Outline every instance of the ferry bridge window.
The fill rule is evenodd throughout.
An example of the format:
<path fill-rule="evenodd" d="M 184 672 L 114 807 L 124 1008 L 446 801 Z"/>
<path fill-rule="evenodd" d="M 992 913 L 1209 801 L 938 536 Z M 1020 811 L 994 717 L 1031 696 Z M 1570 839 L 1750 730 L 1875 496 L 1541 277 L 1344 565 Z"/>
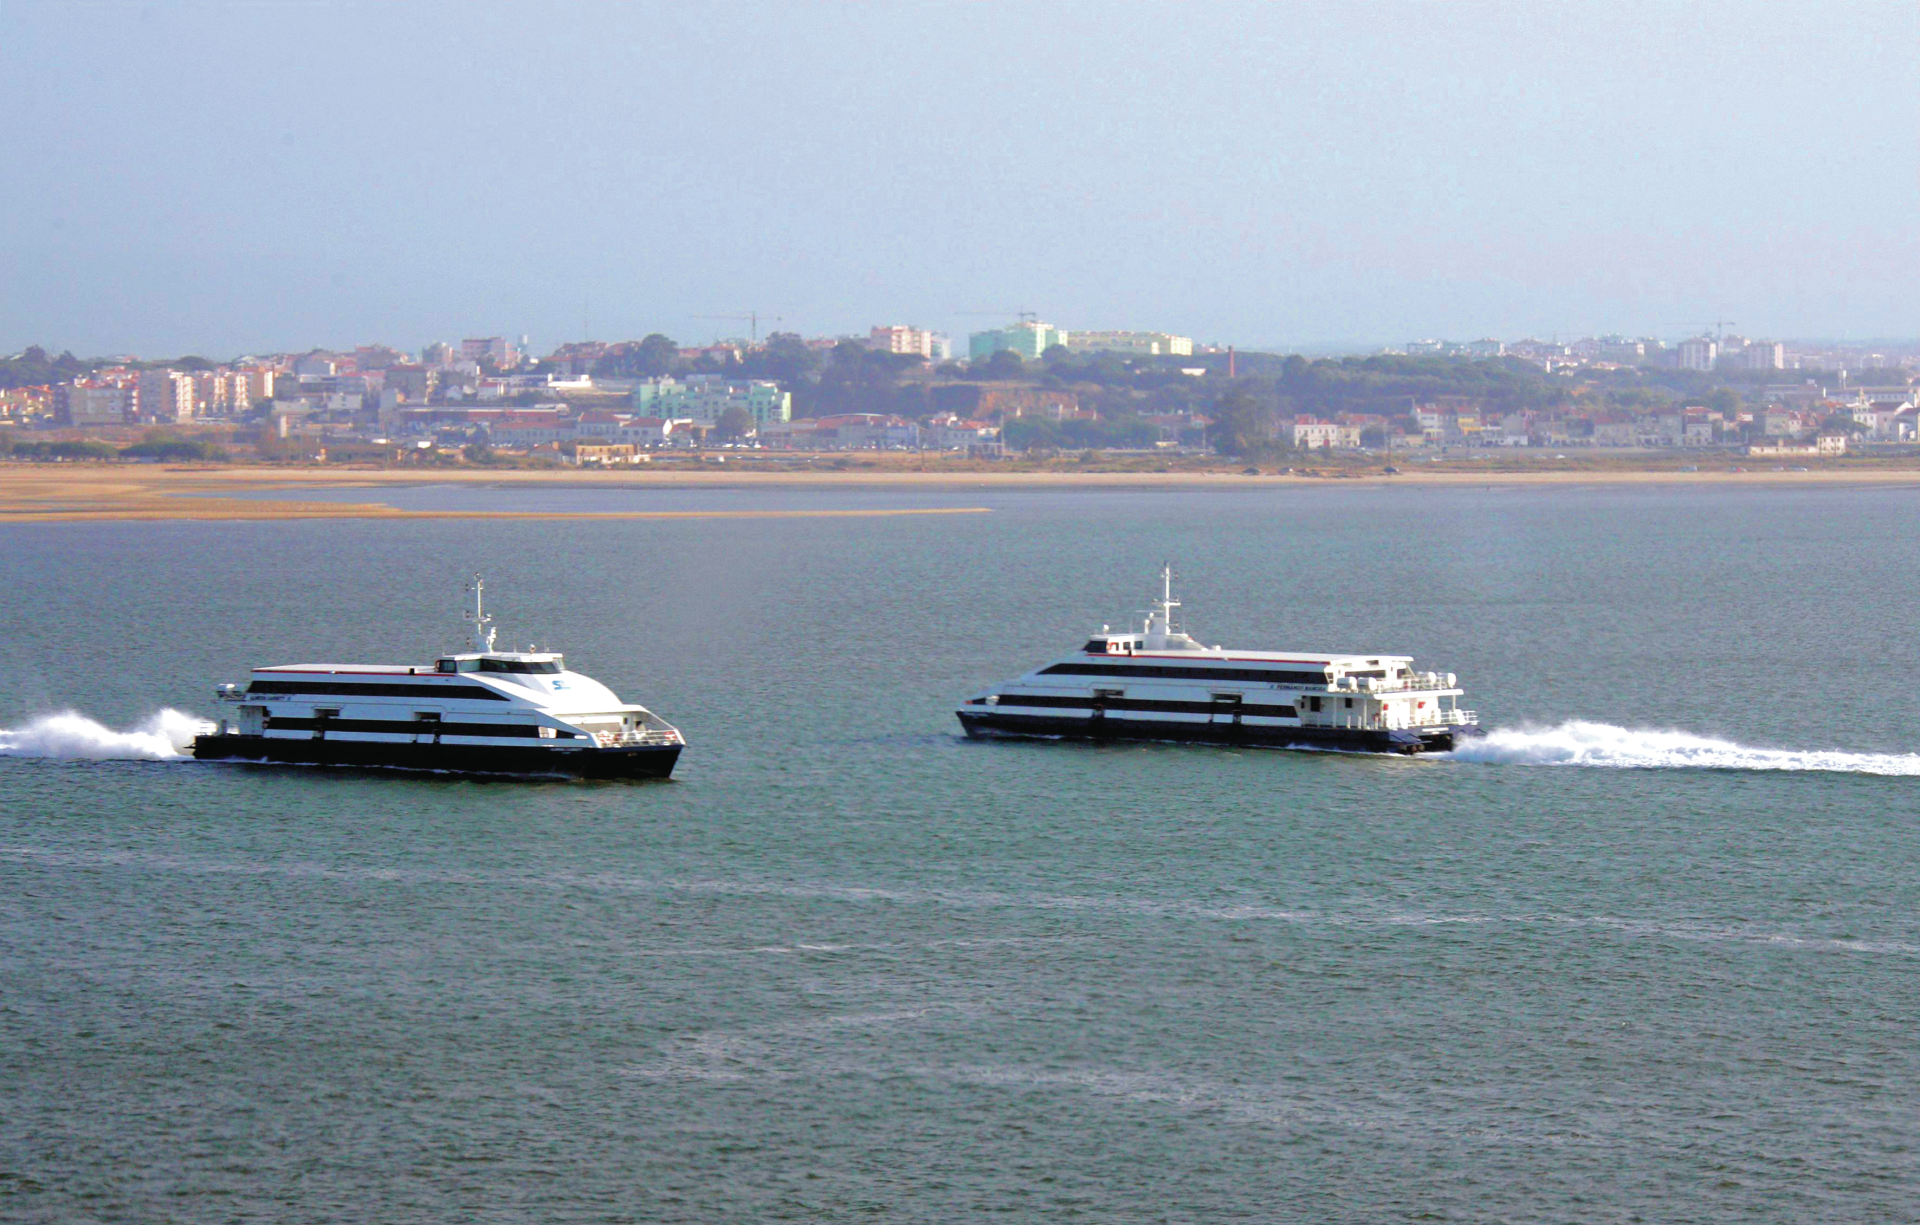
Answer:
<path fill-rule="evenodd" d="M 485 672 L 524 674 L 558 674 L 563 670 L 560 661 L 537 661 L 533 662 L 487 658 L 479 661 L 479 670 Z"/>

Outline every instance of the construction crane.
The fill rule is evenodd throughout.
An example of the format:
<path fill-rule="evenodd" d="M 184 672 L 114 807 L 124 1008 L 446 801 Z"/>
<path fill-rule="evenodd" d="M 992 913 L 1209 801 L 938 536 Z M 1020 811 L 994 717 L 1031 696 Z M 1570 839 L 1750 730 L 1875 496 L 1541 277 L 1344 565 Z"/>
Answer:
<path fill-rule="evenodd" d="M 750 343 L 757 345 L 758 311 L 750 311 L 742 314 L 694 315 L 689 317 L 702 320 L 745 321 L 750 323 Z M 775 316 L 770 319 L 771 324 L 777 324 L 783 321 L 782 317 Z"/>
<path fill-rule="evenodd" d="M 1728 326 L 1738 326 L 1737 321 L 1725 320 L 1716 320 L 1712 321 L 1689 321 L 1667 326 L 1684 327 L 1711 327 L 1715 329 L 1715 338 L 1717 344 L 1724 341 L 1724 328 Z"/>
<path fill-rule="evenodd" d="M 1015 316 L 1021 322 L 1028 323 L 1037 321 L 1037 313 L 1027 308 L 1004 308 L 1006 309 L 959 312 L 954 312 L 957 317 L 1003 317 L 1010 314 Z"/>

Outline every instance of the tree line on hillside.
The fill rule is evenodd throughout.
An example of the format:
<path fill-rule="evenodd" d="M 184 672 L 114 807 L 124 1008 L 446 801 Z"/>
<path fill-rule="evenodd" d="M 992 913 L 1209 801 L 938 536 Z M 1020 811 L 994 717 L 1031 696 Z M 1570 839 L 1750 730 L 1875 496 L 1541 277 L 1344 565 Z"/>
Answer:
<path fill-rule="evenodd" d="M 123 447 L 92 439 L 49 441 L 25 441 L 0 433 L 0 458 L 51 460 L 119 459 L 170 462 L 223 462 L 229 458 L 227 450 L 216 441 L 203 438 L 189 438 L 161 431 L 150 431 L 139 442 Z"/>
<path fill-rule="evenodd" d="M 0 359 L 0 390 L 37 386 L 70 381 L 93 369 L 98 364 L 83 361 L 70 352 L 64 352 L 56 357 L 49 356 L 45 349 L 37 345 L 29 347 L 19 354 Z"/>
<path fill-rule="evenodd" d="M 942 363 L 930 370 L 915 357 L 874 351 L 852 340 L 822 351 L 791 333 L 775 333 L 764 347 L 725 362 L 707 354 L 689 362 L 670 338 L 657 334 L 606 355 L 595 372 L 630 377 L 707 373 L 777 381 L 792 392 L 795 418 L 879 412 L 921 420 L 952 399 L 942 388 L 1011 384 L 1073 391 L 1082 407 L 1096 410 L 1099 421 L 1042 421 L 1024 418 L 1009 424 L 1006 440 L 1011 447 L 1129 447 L 1150 445 L 1160 432 L 1144 415 L 1200 413 L 1216 419 L 1212 440 L 1218 450 L 1238 456 L 1284 448 L 1285 424 L 1297 416 L 1327 418 L 1356 413 L 1403 420 L 1417 404 L 1455 396 L 1495 414 L 1573 409 L 1654 411 L 1681 402 L 1731 410 L 1742 402 L 1739 388 L 1780 374 L 1754 371 L 1751 377 L 1647 367 L 1553 375 L 1524 359 L 1389 355 L 1311 359 L 1301 355 L 1237 354 L 1237 377 L 1227 382 L 1224 355 L 1145 359 L 1113 353 L 1076 354 L 1056 345 L 1034 361 L 1005 350 L 979 360 Z"/>

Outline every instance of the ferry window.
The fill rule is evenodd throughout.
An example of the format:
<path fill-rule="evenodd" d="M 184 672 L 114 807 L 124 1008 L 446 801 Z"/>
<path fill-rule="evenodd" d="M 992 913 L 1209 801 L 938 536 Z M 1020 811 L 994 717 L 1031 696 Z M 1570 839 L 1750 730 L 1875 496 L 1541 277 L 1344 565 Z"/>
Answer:
<path fill-rule="evenodd" d="M 1343 700 L 1344 702 L 1344 708 L 1349 709 L 1353 707 L 1353 698 L 1347 698 Z"/>
<path fill-rule="evenodd" d="M 1317 713 L 1321 711 L 1322 707 L 1322 699 L 1317 696 L 1308 697 L 1308 706 L 1311 711 Z"/>
<path fill-rule="evenodd" d="M 1106 653 L 1108 649 L 1108 645 L 1105 640 L 1093 639 L 1088 641 L 1082 649 L 1085 653 Z"/>
<path fill-rule="evenodd" d="M 436 671 L 442 673 L 452 673 L 456 672 L 456 661 L 449 659 L 441 659 L 436 662 Z"/>
<path fill-rule="evenodd" d="M 563 669 L 559 661 L 537 661 L 533 662 L 487 658 L 479 661 L 479 670 L 486 672 L 547 675 L 560 673 Z"/>

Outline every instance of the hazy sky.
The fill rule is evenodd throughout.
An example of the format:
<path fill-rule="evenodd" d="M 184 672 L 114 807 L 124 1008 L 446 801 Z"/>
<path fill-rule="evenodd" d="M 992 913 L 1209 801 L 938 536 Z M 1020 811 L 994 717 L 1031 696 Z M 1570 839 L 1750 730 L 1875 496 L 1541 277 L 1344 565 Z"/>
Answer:
<path fill-rule="evenodd" d="M 0 350 L 39 342 L 85 353 L 209 354 L 530 332 L 536 345 L 667 332 L 685 343 L 745 329 L 691 317 L 756 309 L 781 327 L 821 334 L 903 321 L 965 333 L 1028 307 L 1062 327 L 1165 329 L 1250 346 L 1624 330 L 1672 335 L 1721 315 L 1762 336 L 1914 336 L 1920 262 L 1920 4 L 1442 4 L 710 3 L 52 4 L 0 1 Z"/>

